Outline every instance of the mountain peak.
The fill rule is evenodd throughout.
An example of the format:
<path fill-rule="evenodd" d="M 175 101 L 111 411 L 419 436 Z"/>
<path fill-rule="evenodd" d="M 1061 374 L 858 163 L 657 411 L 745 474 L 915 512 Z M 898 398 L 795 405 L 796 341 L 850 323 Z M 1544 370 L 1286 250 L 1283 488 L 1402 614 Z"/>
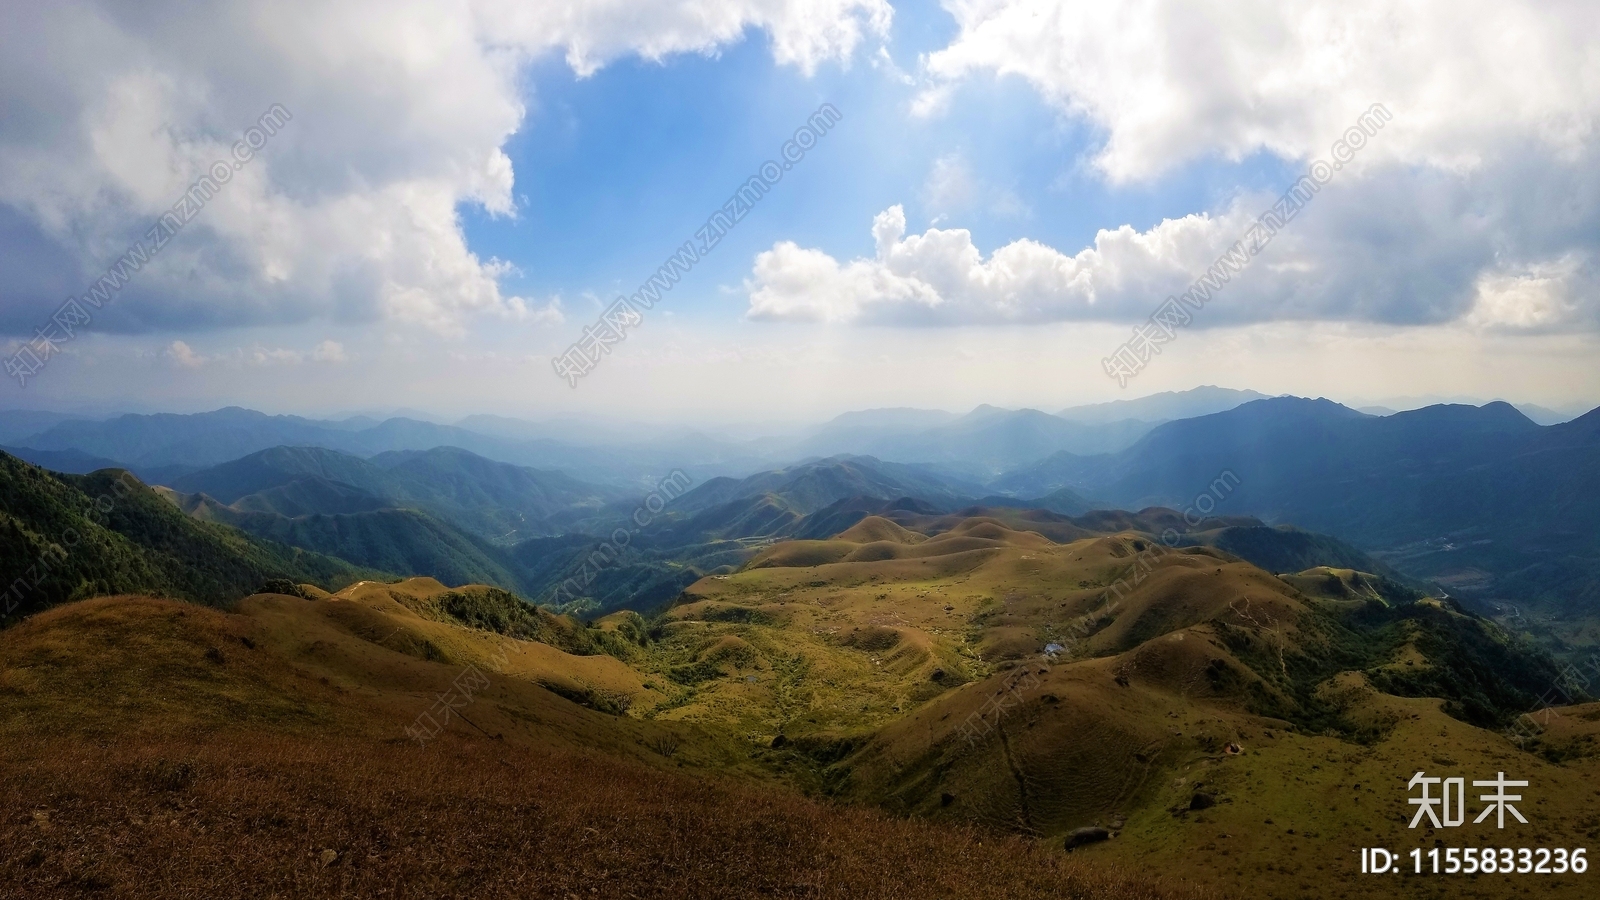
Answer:
<path fill-rule="evenodd" d="M 1185 391 L 1177 392 L 1162 392 L 1130 400 L 1118 400 L 1066 408 L 1055 414 L 1062 418 L 1086 424 L 1100 424 L 1118 421 L 1135 420 L 1156 423 L 1164 421 L 1201 416 L 1225 411 L 1254 400 L 1266 399 L 1270 396 L 1253 390 L 1236 390 L 1208 384 Z"/>

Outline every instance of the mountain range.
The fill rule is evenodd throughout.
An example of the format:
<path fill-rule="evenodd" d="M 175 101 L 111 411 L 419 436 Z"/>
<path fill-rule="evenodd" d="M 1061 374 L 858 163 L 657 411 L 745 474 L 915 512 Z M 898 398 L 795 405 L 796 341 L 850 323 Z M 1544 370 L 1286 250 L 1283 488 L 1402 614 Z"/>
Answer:
<path fill-rule="evenodd" d="M 106 420 L 67 420 L 10 443 L 21 454 L 74 451 L 114 462 L 153 481 L 166 482 L 187 474 L 281 446 L 316 447 L 365 458 L 392 451 L 425 451 L 440 447 L 457 447 L 498 462 L 544 469 L 558 469 L 573 477 L 619 487 L 641 487 L 674 467 L 698 473 L 761 465 L 759 455 L 730 444 L 688 434 L 657 442 L 640 439 L 630 443 L 594 443 L 576 426 L 560 430 L 561 437 L 525 437 L 488 434 L 466 428 L 400 417 L 377 421 L 364 416 L 340 420 L 317 420 L 232 407 L 199 414 L 125 415 Z"/>
<path fill-rule="evenodd" d="M 304 515 L 358 513 L 384 508 L 419 508 L 495 542 L 505 543 L 555 531 L 544 520 L 559 514 L 580 515 L 627 496 L 621 489 L 583 483 L 563 474 L 496 462 L 459 448 L 445 446 L 423 451 L 387 451 L 366 459 L 320 447 L 276 447 L 171 480 L 169 486 L 180 493 L 203 494 L 240 512 L 274 513 L 291 518 Z"/>
<path fill-rule="evenodd" d="M 1239 482 L 1225 495 L 1199 501 L 1220 511 L 1330 535 L 1386 562 L 1408 578 L 1435 582 L 1468 601 L 1512 607 L 1528 604 L 1572 617 L 1600 603 L 1600 507 L 1587 501 L 1600 480 L 1600 422 L 1594 413 L 1541 427 L 1508 403 L 1439 405 L 1378 416 L 1318 400 L 1209 388 L 1049 413 L 981 407 L 963 415 L 911 408 L 850 413 L 790 438 L 697 440 L 692 428 L 653 426 L 651 441 L 629 444 L 626 428 L 567 421 L 561 439 L 587 436 L 597 444 L 566 443 L 538 424 L 480 415 L 451 426 L 401 418 L 317 420 L 231 409 L 191 416 L 125 416 L 99 421 L 18 412 L 0 416 L 8 435 L 38 425 L 42 431 L 13 440 L 14 454 L 59 472 L 79 474 L 120 465 L 170 489 L 169 498 L 192 516 L 367 567 L 481 581 L 546 599 L 621 527 L 638 533 L 590 584 L 599 609 L 633 602 L 626 593 L 645 585 L 652 604 L 692 574 L 740 565 L 763 543 L 822 527 L 817 522 L 903 499 L 935 510 L 1033 508 L 1079 517 L 1097 508 L 1189 507 L 1225 472 Z M 677 464 L 694 487 L 641 527 L 628 519 L 653 486 Z"/>
<path fill-rule="evenodd" d="M 448 771 L 477 768 L 476 819 L 508 777 L 539 769 L 556 745 L 589 754 L 558 780 L 616 806 L 609 765 L 619 759 L 755 782 L 977 831 L 991 845 L 1005 832 L 1125 864 L 1171 866 L 1221 845 L 1212 886 L 1301 897 L 1325 842 L 1397 844 L 1405 822 L 1359 785 L 1403 785 L 1419 760 L 1516 769 L 1546 787 L 1550 840 L 1574 846 L 1592 773 L 1595 709 L 1578 705 L 1508 744 L 1506 729 L 1528 720 L 1562 672 L 1520 622 L 1483 615 L 1507 597 L 1580 623 L 1592 608 L 1600 411 L 1546 428 L 1506 404 L 1438 406 L 1378 418 L 1320 399 L 1262 398 L 1219 412 L 1152 425 L 1135 443 L 1111 453 L 1052 452 L 988 479 L 971 474 L 995 461 L 903 463 L 848 453 L 698 480 L 675 472 L 643 497 L 636 491 L 491 459 L 452 445 L 364 454 L 281 444 L 146 486 L 119 468 L 58 474 L 0 453 L 0 565 L 20 575 L 0 625 L 0 723 L 29 774 L 0 784 L 34 815 L 16 821 L 44 836 L 74 830 L 86 810 L 140 802 L 132 835 L 166 846 L 172 809 L 203 810 L 207 833 L 266 832 L 279 855 L 309 852 L 274 813 L 239 806 L 266 778 L 296 799 L 372 788 L 371 758 L 414 772 L 440 754 L 385 757 L 421 729 L 420 698 L 476 670 L 477 700 L 428 734 L 453 744 Z M 359 850 L 338 834 L 313 872 L 415 874 L 393 849 L 418 827 L 412 814 Z M 150 722 L 171 734 L 238 729 L 238 741 L 202 765 L 164 744 L 106 771 L 92 767 Z M 981 409 L 976 417 L 885 416 L 922 431 L 1039 420 Z M 316 735 L 360 758 L 281 762 L 292 736 Z M 15 855 L 7 878 L 44 883 Z M 30 450 L 93 463 L 86 449 Z M 461 746 L 483 747 L 476 766 L 459 766 Z"/>
<path fill-rule="evenodd" d="M 1254 392 L 1205 387 L 1193 391 L 1075 409 L 1069 416 L 982 406 L 964 415 L 928 410 L 871 410 L 846 414 L 801 433 L 740 440 L 681 426 L 640 425 L 571 417 L 536 422 L 489 415 L 471 415 L 451 425 L 404 416 L 379 419 L 364 415 L 328 420 L 262 413 L 236 407 L 195 414 L 129 414 L 101 420 L 28 410 L 0 412 L 0 445 L 41 464 L 80 468 L 94 461 L 109 461 L 158 483 L 279 446 L 312 446 L 364 457 L 392 451 L 458 447 L 499 462 L 560 471 L 582 480 L 622 487 L 646 487 L 668 470 L 682 469 L 698 480 L 731 473 L 748 474 L 798 459 L 846 454 L 871 455 L 892 462 L 944 464 L 961 477 L 984 479 L 1055 452 L 1096 453 L 1122 450 L 1160 421 L 1224 409 L 1260 396 Z"/>
<path fill-rule="evenodd" d="M 1488 601 L 1530 601 L 1575 612 L 1600 600 L 1600 506 L 1590 499 L 1600 487 L 1600 410 L 1554 426 L 1538 426 L 1508 403 L 1434 406 L 1380 417 L 1367 415 L 1327 400 L 1276 398 L 1256 401 L 1222 413 L 1167 423 L 1119 453 L 1084 456 L 1061 453 L 998 478 L 991 487 L 1025 497 L 1064 486 L 1123 507 L 1155 503 L 1185 507 L 1225 470 L 1238 477 L 1239 487 L 1218 506 L 1335 535 L 1382 556 L 1413 576 L 1435 579 L 1456 592 Z"/>

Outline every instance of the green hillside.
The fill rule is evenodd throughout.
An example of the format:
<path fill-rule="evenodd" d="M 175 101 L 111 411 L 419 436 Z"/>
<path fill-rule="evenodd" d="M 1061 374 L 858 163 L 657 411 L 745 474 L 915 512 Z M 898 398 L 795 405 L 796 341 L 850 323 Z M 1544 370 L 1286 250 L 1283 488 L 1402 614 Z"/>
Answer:
<path fill-rule="evenodd" d="M 394 508 L 344 514 L 313 514 L 293 518 L 272 512 L 240 511 L 203 498 L 184 497 L 184 508 L 196 517 L 229 524 L 259 538 L 348 561 L 352 564 L 382 571 L 430 576 L 447 583 L 481 583 L 524 592 L 528 586 L 506 559 L 504 552 L 479 538 L 419 510 Z"/>
<path fill-rule="evenodd" d="M 170 487 L 185 494 L 203 494 L 241 512 L 274 513 L 290 517 L 352 514 L 387 508 L 415 508 L 493 542 L 504 544 L 554 531 L 546 522 L 551 516 L 579 517 L 596 512 L 620 495 L 615 489 L 586 484 L 563 474 L 496 462 L 456 447 L 438 447 L 425 451 L 391 451 L 368 459 L 320 447 L 278 446 L 174 479 Z"/>
<path fill-rule="evenodd" d="M 270 577 L 337 587 L 363 576 L 364 572 L 341 560 L 255 539 L 233 528 L 193 520 L 125 470 L 105 470 L 81 476 L 56 475 L 0 452 L 0 571 L 7 580 L 9 619 L 62 602 L 103 594 L 152 592 L 207 604 L 223 604 L 251 594 Z"/>

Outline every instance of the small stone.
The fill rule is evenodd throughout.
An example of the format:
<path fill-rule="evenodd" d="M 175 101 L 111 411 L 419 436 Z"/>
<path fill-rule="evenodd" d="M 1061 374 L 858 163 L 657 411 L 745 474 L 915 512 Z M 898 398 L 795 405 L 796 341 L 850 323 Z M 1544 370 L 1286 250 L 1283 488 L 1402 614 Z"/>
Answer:
<path fill-rule="evenodd" d="M 338 852 L 332 849 L 324 849 L 320 855 L 320 860 L 323 867 L 329 866 L 336 862 L 339 856 Z"/>
<path fill-rule="evenodd" d="M 1203 810 L 1215 806 L 1216 801 L 1213 795 L 1201 792 L 1197 792 L 1193 796 L 1189 805 L 1189 810 L 1194 811 Z"/>

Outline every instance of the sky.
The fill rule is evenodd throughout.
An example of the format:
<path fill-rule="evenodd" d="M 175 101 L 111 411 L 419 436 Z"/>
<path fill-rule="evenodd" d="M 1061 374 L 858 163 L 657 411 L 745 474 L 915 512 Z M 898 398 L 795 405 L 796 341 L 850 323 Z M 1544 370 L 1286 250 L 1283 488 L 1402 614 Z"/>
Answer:
<path fill-rule="evenodd" d="M 264 2 L 1 2 L 8 26 L 0 35 L 0 357 L 8 361 L 0 408 L 193 412 L 231 404 L 306 415 L 410 407 L 439 415 L 596 413 L 653 420 L 798 421 L 883 405 L 965 410 L 980 403 L 1048 409 L 1213 384 L 1368 404 L 1427 397 L 1503 398 L 1574 410 L 1600 404 L 1600 151 L 1600 7 L 1588 2 L 1136 2 L 784 0 Z M 573 347 L 620 296 L 631 296 L 689 241 L 700 258 L 576 378 Z M 712 245 L 696 234 L 770 160 L 777 175 Z M 86 300 L 132 245 L 147 258 L 96 307 Z M 1167 304 L 1209 271 L 1228 274 L 1200 305 Z M 806 128 L 811 148 L 786 160 L 782 148 Z M 1298 182 L 1304 195 L 1287 218 L 1280 200 Z M 839 118 L 819 131 L 812 116 L 825 107 Z"/>

